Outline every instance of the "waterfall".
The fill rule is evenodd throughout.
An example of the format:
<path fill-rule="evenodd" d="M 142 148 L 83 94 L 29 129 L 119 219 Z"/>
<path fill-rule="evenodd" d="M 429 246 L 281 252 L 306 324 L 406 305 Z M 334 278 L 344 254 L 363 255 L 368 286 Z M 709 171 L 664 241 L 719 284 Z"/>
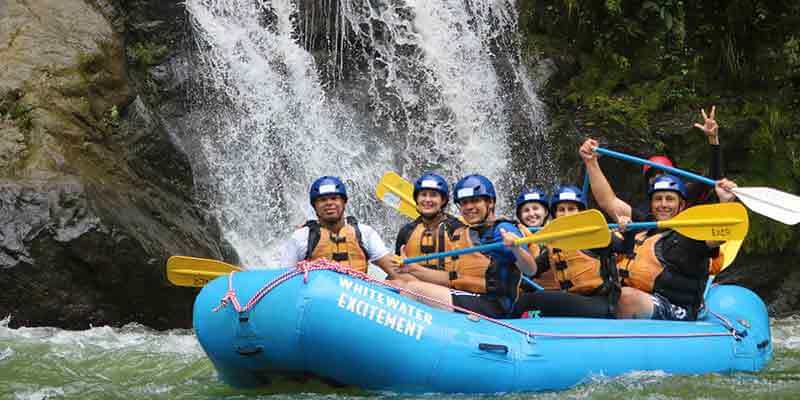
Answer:
<path fill-rule="evenodd" d="M 546 151 L 529 146 L 542 141 L 543 110 L 520 57 L 516 36 L 516 11 L 513 2 L 469 0 L 187 0 L 195 44 L 195 87 L 192 92 L 196 135 L 202 151 L 192 163 L 203 163 L 198 180 L 204 182 L 202 195 L 222 223 L 224 233 L 247 265 L 266 265 L 276 258 L 276 246 L 299 224 L 313 216 L 307 193 L 311 181 L 320 175 L 337 175 L 345 179 L 349 192 L 348 213 L 374 226 L 390 244 L 403 219 L 375 199 L 374 188 L 383 172 L 395 170 L 412 179 L 425 170 L 438 170 L 453 182 L 465 173 L 483 173 L 495 181 L 502 196 L 508 201 L 527 176 L 545 179 L 549 164 Z M 512 153 L 530 157 L 530 171 L 512 169 Z M 532 139 L 523 145 L 511 143 L 514 134 Z"/>

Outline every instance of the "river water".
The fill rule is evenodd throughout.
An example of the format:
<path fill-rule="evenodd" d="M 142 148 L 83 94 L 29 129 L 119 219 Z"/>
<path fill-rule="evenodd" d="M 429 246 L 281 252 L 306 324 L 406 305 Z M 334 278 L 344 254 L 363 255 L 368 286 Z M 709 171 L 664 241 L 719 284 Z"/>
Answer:
<path fill-rule="evenodd" d="M 336 174 L 346 179 L 351 192 L 348 208 L 377 227 L 386 240 L 402 219 L 373 198 L 374 185 L 384 171 L 394 170 L 412 178 L 426 170 L 436 170 L 453 180 L 466 173 L 480 172 L 495 180 L 507 204 L 522 184 L 552 185 L 557 178 L 547 151 L 549 140 L 543 132 L 546 123 L 533 79 L 520 58 L 514 1 L 378 0 L 186 0 L 196 45 L 194 107 L 195 131 L 178 134 L 185 140 L 199 140 L 200 151 L 192 154 L 200 195 L 220 220 L 226 237 L 236 248 L 246 265 L 268 265 L 287 229 L 309 216 L 306 196 L 308 184 L 319 175 Z M 287 384 L 264 391 L 238 391 L 218 382 L 213 368 L 190 330 L 158 332 L 136 324 L 120 328 L 98 327 L 83 331 L 68 331 L 52 328 L 9 328 L 7 319 L 0 321 L 0 399 L 339 399 L 369 396 L 373 398 L 409 398 L 392 394 L 368 394 L 353 390 L 334 391 L 319 384 Z M 502 396 L 511 399 L 656 399 L 799 398 L 800 389 L 800 318 L 773 320 L 775 359 L 759 374 L 672 376 L 657 372 L 635 373 L 612 379 L 600 377 L 566 392 Z"/>
<path fill-rule="evenodd" d="M 368 393 L 353 389 L 332 389 L 318 383 L 298 384 L 283 384 L 269 390 L 238 390 L 230 388 L 217 380 L 214 370 L 190 329 L 159 332 L 134 324 L 120 328 L 98 327 L 83 331 L 68 331 L 51 328 L 29 328 L 9 329 L 7 319 L 0 322 L 0 399 L 40 400 L 47 399 L 325 399 L 371 398 L 384 399 L 435 398 L 433 396 L 403 396 L 390 393 Z M 634 373 L 613 379 L 600 377 L 565 392 L 516 394 L 499 396 L 504 399 L 727 399 L 735 398 L 772 399 L 797 399 L 800 394 L 800 316 L 772 320 L 775 356 L 766 369 L 756 374 L 711 374 L 696 376 L 674 376 L 658 372 Z M 436 395 L 436 399 L 494 398 L 498 396 Z"/>

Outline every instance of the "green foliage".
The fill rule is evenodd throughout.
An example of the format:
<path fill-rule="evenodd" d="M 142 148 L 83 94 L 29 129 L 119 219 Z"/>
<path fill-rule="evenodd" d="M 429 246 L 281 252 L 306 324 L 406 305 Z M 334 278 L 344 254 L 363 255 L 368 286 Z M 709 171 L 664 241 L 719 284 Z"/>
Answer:
<path fill-rule="evenodd" d="M 142 67 L 146 67 L 157 64 L 167 55 L 168 50 L 166 46 L 160 45 L 150 42 L 138 42 L 129 48 L 129 54 L 132 60 L 138 65 Z"/>
<path fill-rule="evenodd" d="M 633 132 L 650 147 L 675 155 L 681 166 L 702 172 L 708 163 L 707 145 L 703 135 L 690 129 L 685 116 L 711 104 L 718 104 L 726 173 L 743 186 L 768 186 L 793 193 L 800 193 L 800 100 L 800 2 L 785 0 L 739 0 L 696 2 L 681 0 L 530 0 L 520 2 L 520 27 L 539 43 L 551 43 L 538 49 L 546 56 L 565 54 L 562 59 L 574 64 L 564 81 L 549 88 L 573 110 L 578 110 L 583 125 L 604 127 L 611 131 Z M 745 252 L 763 253 L 785 250 L 800 251 L 800 231 L 752 214 L 751 232 L 745 244 Z M 673 132 L 678 126 L 686 126 L 685 132 Z"/>

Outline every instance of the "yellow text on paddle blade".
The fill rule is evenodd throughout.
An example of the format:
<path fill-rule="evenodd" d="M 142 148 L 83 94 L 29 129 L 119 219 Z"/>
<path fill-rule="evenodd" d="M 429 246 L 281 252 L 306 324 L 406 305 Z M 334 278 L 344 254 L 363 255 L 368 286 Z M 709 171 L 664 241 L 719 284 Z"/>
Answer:
<path fill-rule="evenodd" d="M 682 212 L 671 220 L 658 222 L 658 226 L 662 228 L 671 228 L 688 237 L 699 240 L 723 241 L 744 239 L 749 229 L 749 220 L 747 210 L 739 203 L 734 202 L 695 206 L 689 208 Z"/>

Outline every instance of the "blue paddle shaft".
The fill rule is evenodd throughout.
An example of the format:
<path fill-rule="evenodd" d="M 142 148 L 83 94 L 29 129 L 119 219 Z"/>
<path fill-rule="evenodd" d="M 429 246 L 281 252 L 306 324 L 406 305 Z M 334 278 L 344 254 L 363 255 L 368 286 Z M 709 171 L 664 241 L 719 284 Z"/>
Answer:
<path fill-rule="evenodd" d="M 403 259 L 403 264 L 416 263 L 441 258 L 476 252 L 481 252 L 501 248 L 505 245 L 501 242 L 487 244 L 464 248 L 432 254 Z"/>
<path fill-rule="evenodd" d="M 522 278 L 522 279 L 537 290 L 544 290 L 544 288 L 540 285 L 535 282 L 530 278 L 526 276 L 523 273 Z"/>
<path fill-rule="evenodd" d="M 417 263 L 419 262 L 451 256 L 453 256 L 470 253 L 502 248 L 505 245 L 501 242 L 492 243 L 465 248 L 428 255 L 407 258 L 402 261 L 403 264 Z M 538 290 L 544 290 L 544 288 L 536 283 L 525 275 L 522 275 L 522 279 Z"/>
<path fill-rule="evenodd" d="M 601 154 L 643 165 L 648 165 L 654 168 L 666 171 L 672 174 L 701 182 L 711 186 L 715 186 L 715 181 L 709 178 L 690 172 L 676 168 L 667 166 L 647 160 L 599 147 L 594 150 Z"/>

